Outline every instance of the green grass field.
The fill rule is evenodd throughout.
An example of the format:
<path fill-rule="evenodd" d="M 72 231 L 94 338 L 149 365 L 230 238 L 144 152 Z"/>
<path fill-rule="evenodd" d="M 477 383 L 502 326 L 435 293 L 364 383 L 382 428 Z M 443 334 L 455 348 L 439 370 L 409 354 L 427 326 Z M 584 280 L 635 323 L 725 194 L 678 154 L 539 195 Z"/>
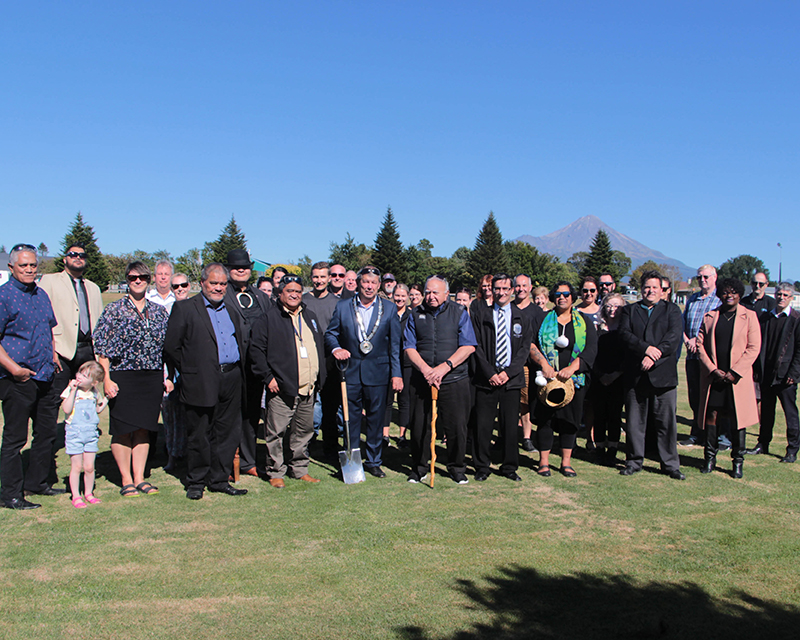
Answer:
<path fill-rule="evenodd" d="M 312 463 L 311 473 L 324 480 L 316 487 L 290 480 L 281 492 L 256 478 L 244 477 L 238 485 L 250 491 L 244 498 L 207 494 L 200 502 L 187 501 L 179 479 L 162 471 L 163 451 L 154 451 L 151 481 L 161 487 L 158 495 L 124 499 L 118 494 L 119 479 L 104 435 L 98 462 L 97 494 L 104 502 L 81 511 L 71 507 L 69 496 L 39 499 L 43 508 L 25 513 L 0 509 L 0 638 L 344 638 L 348 639 L 609 638 L 797 638 L 800 634 L 800 542 L 799 465 L 778 464 L 776 456 L 747 457 L 742 481 L 730 478 L 728 456 L 720 454 L 721 471 L 700 475 L 701 448 L 679 449 L 687 481 L 678 483 L 657 472 L 659 463 L 649 460 L 644 472 L 629 478 L 589 462 L 583 449 L 576 456 L 577 478 L 538 478 L 532 468 L 538 454 L 522 454 L 521 484 L 494 475 L 487 482 L 458 486 L 442 475 L 433 488 L 406 484 L 407 455 L 391 448 L 386 455 L 387 479 L 346 486 L 334 477 L 333 467 Z M 62 486 L 70 464 L 63 450 L 58 455 L 58 478 Z M 785 447 L 782 421 L 776 428 L 775 454 Z M 690 414 L 681 387 L 680 419 Z M 755 427 L 749 431 L 748 446 L 755 444 Z"/>

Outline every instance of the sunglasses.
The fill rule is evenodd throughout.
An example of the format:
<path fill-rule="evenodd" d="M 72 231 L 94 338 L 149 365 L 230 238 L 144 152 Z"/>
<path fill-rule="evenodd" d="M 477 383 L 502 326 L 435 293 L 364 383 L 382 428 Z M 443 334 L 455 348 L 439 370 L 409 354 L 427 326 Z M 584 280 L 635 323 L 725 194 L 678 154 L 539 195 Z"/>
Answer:
<path fill-rule="evenodd" d="M 138 280 L 143 281 L 141 282 L 149 283 L 151 279 L 150 275 L 129 274 L 126 278 L 128 282 L 132 283 Z"/>
<path fill-rule="evenodd" d="M 582 288 L 582 293 L 593 293 L 597 291 L 597 289 L 595 288 L 590 289 L 584 288 L 583 290 Z"/>
<path fill-rule="evenodd" d="M 24 244 L 18 244 L 11 248 L 11 252 L 22 251 L 29 251 L 36 252 L 36 248 L 32 245 L 22 243 Z"/>
<path fill-rule="evenodd" d="M 606 282 L 601 281 L 599 284 L 600 284 L 600 286 L 612 286 L 614 285 L 614 281 Z"/>
<path fill-rule="evenodd" d="M 359 275 L 363 275 L 367 274 L 371 275 L 380 276 L 380 272 L 377 268 L 371 267 L 364 267 L 359 271 Z"/>
<path fill-rule="evenodd" d="M 553 298 L 564 297 L 570 297 L 572 294 L 568 291 L 564 292 L 554 292 L 553 296 L 555 297 Z"/>
<path fill-rule="evenodd" d="M 67 258 L 68 257 L 73 258 L 86 259 L 87 255 L 85 252 L 82 252 L 70 251 L 65 254 Z"/>
<path fill-rule="evenodd" d="M 289 283 L 296 283 L 302 285 L 302 277 L 298 275 L 285 275 L 281 280 L 282 285 L 285 285 Z"/>
<path fill-rule="evenodd" d="M 752 281 L 751 284 L 752 286 L 763 287 L 767 286 L 767 283 L 765 282 Z"/>
<path fill-rule="evenodd" d="M 344 273 L 332 273 L 329 275 L 333 278 L 344 278 L 346 274 Z"/>
<path fill-rule="evenodd" d="M 187 282 L 183 283 L 179 283 L 173 284 L 171 286 L 173 290 L 176 290 L 180 288 L 187 288 L 191 285 Z"/>
<path fill-rule="evenodd" d="M 698 280 L 707 280 L 712 278 L 712 276 L 708 275 L 699 275 L 697 276 Z"/>

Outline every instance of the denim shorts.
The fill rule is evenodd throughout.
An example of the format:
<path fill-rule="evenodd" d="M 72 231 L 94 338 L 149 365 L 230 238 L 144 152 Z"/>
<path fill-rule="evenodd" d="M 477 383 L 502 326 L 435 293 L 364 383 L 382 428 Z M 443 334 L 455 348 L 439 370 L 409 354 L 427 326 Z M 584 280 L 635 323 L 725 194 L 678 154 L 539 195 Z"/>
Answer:
<path fill-rule="evenodd" d="M 71 425 L 66 425 L 65 446 L 67 455 L 78 455 L 85 452 L 98 453 L 99 429 L 94 425 L 88 425 L 73 428 Z"/>

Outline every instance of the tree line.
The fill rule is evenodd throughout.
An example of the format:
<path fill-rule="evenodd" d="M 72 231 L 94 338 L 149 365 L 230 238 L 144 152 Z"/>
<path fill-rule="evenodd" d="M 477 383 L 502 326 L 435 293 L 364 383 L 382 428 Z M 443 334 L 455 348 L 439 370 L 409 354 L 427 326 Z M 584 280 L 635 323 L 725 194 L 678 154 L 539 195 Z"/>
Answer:
<path fill-rule="evenodd" d="M 588 250 L 575 253 L 565 262 L 524 242 L 504 240 L 494 214 L 491 210 L 476 237 L 473 248 L 461 246 L 449 256 L 434 256 L 434 245 L 427 237 L 404 246 L 392 208 L 388 207 L 380 229 L 371 245 L 358 242 L 348 231 L 342 243 L 331 242 L 327 260 L 332 264 L 343 264 L 347 269 L 356 270 L 367 264 L 373 264 L 383 272 L 391 273 L 401 282 L 422 284 L 428 275 L 436 273 L 445 276 L 454 288 L 466 287 L 475 290 L 484 274 L 506 273 L 512 276 L 522 273 L 530 276 L 535 285 L 551 286 L 558 281 L 567 281 L 578 287 L 586 276 L 598 278 L 603 273 L 610 273 L 618 283 L 628 275 L 635 284 L 646 270 L 657 269 L 676 283 L 681 279 L 677 267 L 648 261 L 631 271 L 631 259 L 621 251 L 613 250 L 607 233 L 602 229 L 597 232 Z M 204 264 L 226 261 L 227 253 L 233 249 L 247 249 L 247 240 L 233 215 L 216 240 L 206 242 L 202 248 L 192 248 L 176 258 L 166 250 L 148 252 L 141 250 L 115 255 L 101 253 L 93 227 L 78 212 L 62 241 L 60 254 L 53 260 L 43 261 L 41 272 L 56 272 L 63 269 L 63 255 L 75 243 L 85 246 L 88 259 L 86 277 L 103 287 L 123 282 L 126 264 L 137 259 L 153 269 L 157 261 L 167 259 L 174 263 L 176 271 L 184 273 L 193 281 L 198 281 Z M 756 272 L 764 272 L 769 279 L 769 272 L 761 259 L 745 254 L 731 258 L 718 267 L 719 277 L 734 277 L 748 283 Z M 305 255 L 294 263 L 270 265 L 267 275 L 278 265 L 292 273 L 301 274 L 309 284 L 312 259 Z M 47 246 L 40 242 L 38 250 L 41 256 L 47 255 Z"/>

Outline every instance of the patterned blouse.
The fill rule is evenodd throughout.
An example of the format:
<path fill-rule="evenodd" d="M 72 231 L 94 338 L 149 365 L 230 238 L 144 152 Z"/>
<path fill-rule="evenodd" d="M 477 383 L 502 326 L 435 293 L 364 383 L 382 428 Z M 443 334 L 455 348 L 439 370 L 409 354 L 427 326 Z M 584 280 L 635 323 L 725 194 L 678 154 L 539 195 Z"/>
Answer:
<path fill-rule="evenodd" d="M 127 296 L 106 306 L 93 332 L 94 353 L 110 360 L 110 371 L 150 370 L 161 370 L 163 365 L 162 353 L 169 316 L 164 308 L 148 300 L 141 315 L 131 300 Z"/>

